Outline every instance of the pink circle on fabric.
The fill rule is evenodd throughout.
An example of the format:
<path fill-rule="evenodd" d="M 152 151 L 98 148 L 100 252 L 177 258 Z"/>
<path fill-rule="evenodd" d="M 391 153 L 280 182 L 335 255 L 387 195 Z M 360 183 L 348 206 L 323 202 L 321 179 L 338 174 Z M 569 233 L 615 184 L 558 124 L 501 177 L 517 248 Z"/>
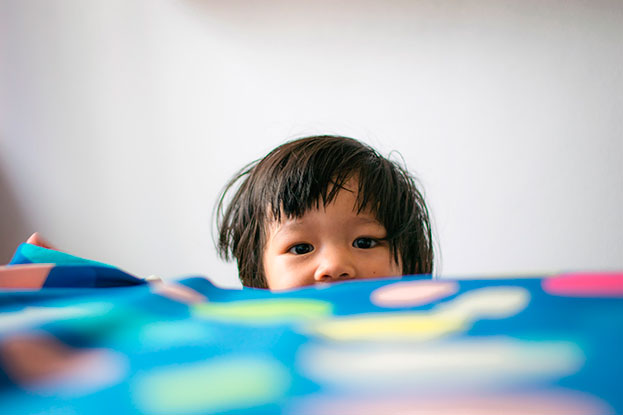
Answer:
<path fill-rule="evenodd" d="M 456 293 L 459 287 L 457 283 L 453 281 L 428 281 L 403 281 L 381 287 L 372 292 L 370 298 L 372 303 L 378 306 L 385 307 L 408 307 L 424 305 L 443 298 L 447 297 Z"/>
<path fill-rule="evenodd" d="M 549 294 L 554 295 L 572 297 L 612 297 L 616 298 L 623 297 L 623 272 L 598 272 L 594 273 L 580 273 L 564 274 L 548 278 L 542 280 L 542 289 Z"/>
<path fill-rule="evenodd" d="M 207 297 L 191 288 L 179 283 L 172 281 L 168 282 L 156 281 L 151 284 L 151 291 L 159 295 L 166 297 L 175 301 L 190 304 L 201 303 L 207 301 Z"/>

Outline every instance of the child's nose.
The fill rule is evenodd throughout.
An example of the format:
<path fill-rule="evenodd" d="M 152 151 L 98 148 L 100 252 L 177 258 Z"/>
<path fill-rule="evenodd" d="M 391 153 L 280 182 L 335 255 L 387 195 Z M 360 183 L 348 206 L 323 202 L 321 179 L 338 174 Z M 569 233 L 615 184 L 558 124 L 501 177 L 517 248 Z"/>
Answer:
<path fill-rule="evenodd" d="M 356 278 L 356 269 L 351 257 L 346 250 L 331 249 L 321 255 L 319 259 L 319 263 L 315 273 L 314 278 L 317 282 L 330 282 L 336 280 L 351 279 Z"/>

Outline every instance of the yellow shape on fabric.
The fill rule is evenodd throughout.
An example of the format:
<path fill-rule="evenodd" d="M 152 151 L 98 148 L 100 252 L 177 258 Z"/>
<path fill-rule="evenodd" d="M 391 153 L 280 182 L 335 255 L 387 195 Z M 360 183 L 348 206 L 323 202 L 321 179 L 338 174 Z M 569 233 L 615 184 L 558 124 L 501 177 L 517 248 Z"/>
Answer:
<path fill-rule="evenodd" d="M 514 316 L 526 307 L 530 299 L 530 293 L 522 287 L 504 286 L 502 287 L 488 287 L 469 291 L 449 301 L 440 304 L 431 310 L 421 311 L 394 312 L 338 317 L 329 320 L 312 322 L 305 327 L 306 332 L 338 341 L 366 341 L 411 340 L 419 341 L 430 340 L 446 335 L 468 330 L 475 321 L 482 319 L 501 319 Z"/>
<path fill-rule="evenodd" d="M 309 326 L 311 333 L 336 340 L 344 341 L 349 340 L 426 340 L 435 338 L 448 333 L 460 331 L 465 328 L 465 321 L 436 315 L 420 315 L 413 313 L 384 313 L 352 317 L 346 317 L 322 322 Z"/>
<path fill-rule="evenodd" d="M 224 303 L 203 303 L 191 307 L 192 313 L 197 317 L 214 320 L 225 320 L 230 322 L 248 324 L 276 324 L 323 318 L 333 315 L 333 306 L 326 301 L 307 299 L 283 298 L 285 299 L 264 299 L 237 301 Z"/>

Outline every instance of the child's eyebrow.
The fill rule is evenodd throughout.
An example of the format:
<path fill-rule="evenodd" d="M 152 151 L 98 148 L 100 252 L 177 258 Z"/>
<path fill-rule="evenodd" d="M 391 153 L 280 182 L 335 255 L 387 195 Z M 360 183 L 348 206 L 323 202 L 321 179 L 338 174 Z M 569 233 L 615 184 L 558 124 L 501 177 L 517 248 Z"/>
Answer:
<path fill-rule="evenodd" d="M 295 232 L 299 229 L 307 230 L 307 224 L 305 219 L 297 218 L 292 218 L 277 224 L 276 225 L 276 230 L 272 237 L 274 238 L 281 233 Z M 347 224 L 352 226 L 363 225 L 372 225 L 384 227 L 382 226 L 384 225 L 374 218 L 359 215 L 346 221 Z"/>
<path fill-rule="evenodd" d="M 272 236 L 272 239 L 276 237 L 280 234 L 292 232 L 296 232 L 298 228 L 306 229 L 306 225 L 303 221 L 295 219 L 291 219 L 281 223 L 274 224 L 276 230 Z"/>
<path fill-rule="evenodd" d="M 383 226 L 381 222 L 374 218 L 371 218 L 363 216 L 358 216 L 349 221 L 355 224 L 371 224 Z"/>

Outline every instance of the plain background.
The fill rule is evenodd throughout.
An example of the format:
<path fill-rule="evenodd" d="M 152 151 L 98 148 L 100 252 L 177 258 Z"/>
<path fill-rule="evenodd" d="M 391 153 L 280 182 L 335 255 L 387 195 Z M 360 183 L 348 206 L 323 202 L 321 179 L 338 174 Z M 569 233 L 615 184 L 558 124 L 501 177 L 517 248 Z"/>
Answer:
<path fill-rule="evenodd" d="M 7 262 L 17 244 L 36 229 L 63 250 L 114 264 L 140 276 L 155 274 L 170 278 L 201 273 L 226 286 L 237 285 L 235 265 L 219 261 L 212 242 L 212 209 L 222 187 L 236 170 L 288 139 L 322 133 L 350 135 L 370 143 L 386 155 L 396 149 L 421 182 L 433 215 L 440 252 L 438 271 L 443 276 L 534 274 L 573 270 L 611 270 L 623 267 L 623 0 L 328 1 L 276 0 L 253 1 L 79 0 L 1 0 L 0 5 L 0 260 Z"/>

